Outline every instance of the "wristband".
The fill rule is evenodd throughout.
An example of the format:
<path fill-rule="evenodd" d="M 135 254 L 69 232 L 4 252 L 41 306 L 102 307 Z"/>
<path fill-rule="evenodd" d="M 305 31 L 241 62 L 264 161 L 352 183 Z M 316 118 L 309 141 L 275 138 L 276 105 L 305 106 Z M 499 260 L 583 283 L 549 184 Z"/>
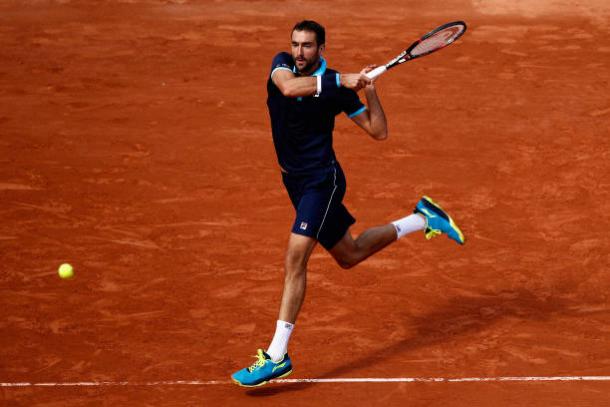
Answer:
<path fill-rule="evenodd" d="M 322 91 L 322 77 L 323 76 L 319 75 L 317 77 L 316 75 L 317 85 L 317 90 L 315 95 L 313 96 L 315 97 L 319 97 Z"/>

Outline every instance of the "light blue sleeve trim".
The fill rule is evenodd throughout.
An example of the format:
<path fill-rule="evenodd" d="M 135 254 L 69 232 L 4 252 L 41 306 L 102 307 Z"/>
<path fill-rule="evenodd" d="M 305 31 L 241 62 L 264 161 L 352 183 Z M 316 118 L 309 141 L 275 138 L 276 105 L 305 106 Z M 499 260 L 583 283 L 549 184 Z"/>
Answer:
<path fill-rule="evenodd" d="M 340 75 L 339 73 L 336 73 L 336 81 L 338 89 L 340 86 L 341 88 Z"/>
<path fill-rule="evenodd" d="M 278 70 L 287 70 L 291 72 L 293 71 L 289 68 L 285 67 L 277 67 L 273 69 L 270 75 L 270 77 L 272 77 L 274 73 Z"/>
<path fill-rule="evenodd" d="M 354 112 L 348 115 L 349 118 L 352 118 L 362 113 L 366 110 L 366 106 L 362 106 L 361 108 Z"/>

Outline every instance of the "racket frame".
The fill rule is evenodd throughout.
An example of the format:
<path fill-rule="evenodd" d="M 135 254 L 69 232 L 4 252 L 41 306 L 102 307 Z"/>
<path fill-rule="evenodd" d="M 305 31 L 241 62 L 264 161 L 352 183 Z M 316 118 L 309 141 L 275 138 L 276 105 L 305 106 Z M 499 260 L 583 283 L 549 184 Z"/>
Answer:
<path fill-rule="evenodd" d="M 422 57 L 439 50 L 451 44 L 461 37 L 466 32 L 467 26 L 464 21 L 458 20 L 460 21 L 455 21 L 444 24 L 436 28 L 423 36 L 412 44 L 405 50 L 386 64 L 376 68 L 366 74 L 371 79 L 373 79 L 384 73 L 388 70 L 394 67 L 404 63 L 410 60 Z M 429 38 L 439 32 L 453 26 L 457 26 L 458 25 L 463 26 L 463 30 L 454 38 L 449 42 L 442 46 L 418 55 L 412 55 L 411 52 L 415 47 L 428 38 Z"/>

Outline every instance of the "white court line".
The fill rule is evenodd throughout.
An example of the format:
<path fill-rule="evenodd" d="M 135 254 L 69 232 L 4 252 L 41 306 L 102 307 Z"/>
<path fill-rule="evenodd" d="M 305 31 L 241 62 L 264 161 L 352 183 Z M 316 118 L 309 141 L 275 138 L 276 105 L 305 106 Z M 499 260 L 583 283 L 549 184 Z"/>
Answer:
<path fill-rule="evenodd" d="M 456 382 L 540 382 L 563 381 L 610 381 L 610 376 L 507 376 L 505 377 L 478 377 L 454 378 L 432 377 L 374 378 L 331 378 L 309 379 L 305 378 L 299 379 L 277 379 L 272 381 L 276 383 L 358 383 L 417 382 L 426 382 L 430 383 L 443 382 L 449 383 Z M 44 382 L 36 383 L 26 382 L 0 383 L 0 387 L 92 387 L 115 386 L 164 386 L 187 385 L 199 386 L 232 384 L 231 380 L 210 380 L 206 381 L 194 380 L 189 381 L 185 380 L 178 380 L 174 381 L 162 381 L 140 382 L 116 381 L 118 382 L 107 381 L 95 382 L 97 381 L 81 382 Z"/>

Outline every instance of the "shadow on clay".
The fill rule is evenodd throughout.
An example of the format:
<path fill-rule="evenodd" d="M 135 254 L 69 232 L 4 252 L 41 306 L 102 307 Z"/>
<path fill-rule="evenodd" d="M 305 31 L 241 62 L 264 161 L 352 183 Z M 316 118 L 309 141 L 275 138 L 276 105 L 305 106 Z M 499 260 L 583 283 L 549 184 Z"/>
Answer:
<path fill-rule="evenodd" d="M 456 297 L 451 300 L 443 307 L 435 311 L 415 318 L 411 317 L 405 323 L 416 327 L 415 334 L 376 351 L 371 351 L 366 355 L 338 366 L 327 372 L 317 377 L 318 379 L 343 377 L 353 371 L 364 369 L 372 365 L 384 362 L 392 358 L 397 354 L 445 342 L 459 335 L 464 335 L 477 332 L 486 328 L 506 317 L 517 317 L 526 320 L 544 320 L 553 314 L 565 309 L 565 301 L 555 298 L 540 298 L 530 291 L 523 290 L 503 291 L 483 294 L 479 297 Z M 298 383 L 278 384 L 250 390 L 245 393 L 253 397 L 266 397 L 287 392 L 304 390 L 319 383 Z"/>

